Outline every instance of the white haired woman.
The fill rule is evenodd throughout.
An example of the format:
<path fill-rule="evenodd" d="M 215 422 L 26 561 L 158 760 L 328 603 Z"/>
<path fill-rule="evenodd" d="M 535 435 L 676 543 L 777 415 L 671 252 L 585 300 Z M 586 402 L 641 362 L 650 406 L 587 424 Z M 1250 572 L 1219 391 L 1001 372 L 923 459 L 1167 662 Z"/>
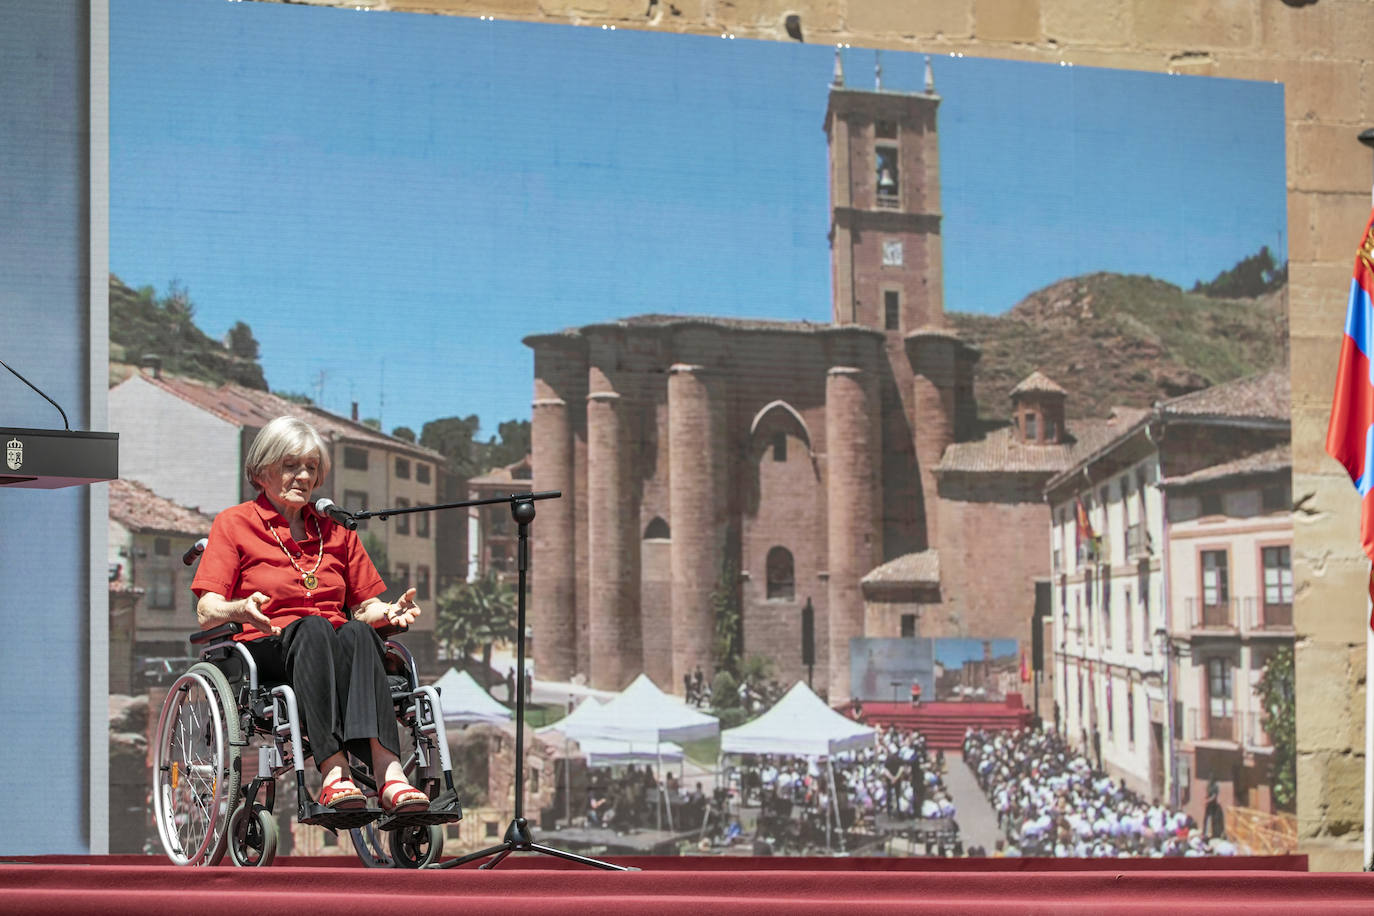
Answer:
<path fill-rule="evenodd" d="M 409 625 L 421 611 L 410 588 L 391 604 L 377 598 L 386 588 L 355 532 L 314 511 L 310 495 L 329 472 L 329 451 L 316 429 L 299 419 L 285 415 L 269 422 L 256 437 L 245 460 L 245 476 L 258 492 L 257 498 L 221 511 L 214 520 L 207 545 L 191 587 L 198 597 L 197 614 L 202 629 L 233 621 L 245 626 L 235 639 L 245 642 L 263 678 L 289 683 L 295 692 L 315 761 L 324 779 L 319 803 L 340 810 L 364 807 L 367 799 L 351 778 L 347 753 L 371 761 L 379 786 L 379 804 L 388 814 L 427 808 L 428 797 L 408 783 L 399 760 L 399 736 L 383 663 L 384 646 L 374 626 L 388 622 Z"/>

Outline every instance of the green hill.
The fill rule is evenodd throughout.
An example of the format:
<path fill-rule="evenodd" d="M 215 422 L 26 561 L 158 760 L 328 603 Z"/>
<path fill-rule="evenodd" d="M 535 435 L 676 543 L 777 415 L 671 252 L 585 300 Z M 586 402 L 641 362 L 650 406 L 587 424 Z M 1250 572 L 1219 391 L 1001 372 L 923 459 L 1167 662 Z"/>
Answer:
<path fill-rule="evenodd" d="M 109 290 L 110 304 L 110 355 L 112 384 L 156 357 L 164 372 L 218 384 L 232 381 L 253 389 L 268 390 L 264 375 L 257 359 L 233 353 L 225 344 L 206 335 L 194 322 L 194 306 L 185 291 L 175 286 L 161 299 L 150 286 L 135 291 L 111 273 Z"/>
<path fill-rule="evenodd" d="M 1285 364 L 1288 334 L 1286 285 L 1256 298 L 1235 299 L 1211 298 L 1150 277 L 1100 273 L 1060 281 L 1030 295 L 1001 317 L 948 312 L 950 326 L 983 351 L 974 375 L 981 420 L 1004 420 L 1008 415 L 1010 390 L 1037 368 L 1068 391 L 1066 409 L 1070 417 L 1102 417 L 1114 405 L 1149 406 L 1156 401 Z"/>

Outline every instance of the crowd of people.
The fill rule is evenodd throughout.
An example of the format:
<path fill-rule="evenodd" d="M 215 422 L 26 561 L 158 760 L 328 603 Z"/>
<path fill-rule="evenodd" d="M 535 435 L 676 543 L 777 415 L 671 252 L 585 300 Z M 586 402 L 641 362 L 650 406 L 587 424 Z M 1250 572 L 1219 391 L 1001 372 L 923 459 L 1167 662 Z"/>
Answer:
<path fill-rule="evenodd" d="M 1017 732 L 985 732 L 970 728 L 963 742 L 964 757 L 992 806 L 1007 839 L 997 854 L 1012 856 L 1095 857 L 1236 855 L 1237 847 L 1222 836 L 1206 836 L 1190 815 L 1141 798 L 1138 794 L 1091 766 L 1088 758 L 1070 748 L 1054 731 L 1025 729 Z"/>
<path fill-rule="evenodd" d="M 957 811 L 943 782 L 944 764 L 943 752 L 928 753 L 925 740 L 917 731 L 879 726 L 873 746 L 837 754 L 828 767 L 823 759 L 773 756 L 745 757 L 735 774 L 743 804 L 760 806 L 760 833 L 776 837 L 787 836 L 800 846 L 824 843 L 827 828 L 880 833 L 898 823 L 924 819 L 953 819 Z M 831 774 L 832 770 L 837 794 L 832 801 Z"/>
<path fill-rule="evenodd" d="M 618 773 L 602 769 L 594 770 L 588 785 L 586 819 L 588 826 L 609 828 L 622 832 L 640 829 L 667 827 L 670 808 L 673 823 L 678 826 L 699 824 L 709 801 L 700 782 L 690 791 L 681 786 L 675 772 L 667 772 L 660 792 L 660 784 L 651 766 L 636 767 L 633 763 Z"/>

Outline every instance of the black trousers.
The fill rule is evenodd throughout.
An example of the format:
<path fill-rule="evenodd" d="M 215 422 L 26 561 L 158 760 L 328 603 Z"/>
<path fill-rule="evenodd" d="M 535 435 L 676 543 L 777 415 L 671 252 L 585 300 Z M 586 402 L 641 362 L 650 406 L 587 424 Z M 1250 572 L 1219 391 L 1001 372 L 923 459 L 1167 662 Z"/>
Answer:
<path fill-rule="evenodd" d="M 383 747 L 399 756 L 399 739 L 395 712 L 383 663 L 384 644 L 374 628 L 360 621 L 351 621 L 336 630 L 325 618 L 312 616 L 291 623 L 280 636 L 263 638 L 245 643 L 258 667 L 260 682 L 290 684 L 296 695 L 298 710 L 317 766 L 343 749 L 371 765 L 370 739 L 376 738 Z"/>

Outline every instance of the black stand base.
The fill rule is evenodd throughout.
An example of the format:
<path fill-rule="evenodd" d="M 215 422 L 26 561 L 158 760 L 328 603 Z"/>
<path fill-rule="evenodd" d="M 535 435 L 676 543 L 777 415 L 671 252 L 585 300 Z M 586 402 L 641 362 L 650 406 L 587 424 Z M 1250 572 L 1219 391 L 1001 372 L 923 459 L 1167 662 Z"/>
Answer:
<path fill-rule="evenodd" d="M 436 869 L 457 867 L 475 861 L 494 856 L 492 860 L 481 865 L 479 869 L 492 869 L 513 852 L 534 852 L 605 870 L 623 871 L 638 870 L 629 867 L 617 865 L 544 845 L 535 843 L 527 819 L 517 816 L 508 826 L 502 843 L 464 856 L 427 866 Z"/>

